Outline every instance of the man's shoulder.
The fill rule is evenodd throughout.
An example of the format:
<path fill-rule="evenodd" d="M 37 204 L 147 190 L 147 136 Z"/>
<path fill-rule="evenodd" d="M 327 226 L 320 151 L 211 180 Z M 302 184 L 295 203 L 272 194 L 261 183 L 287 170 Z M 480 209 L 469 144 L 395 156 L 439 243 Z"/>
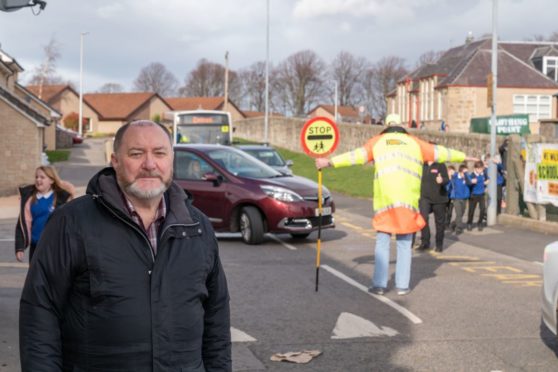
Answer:
<path fill-rule="evenodd" d="M 86 194 L 78 197 L 67 202 L 56 209 L 59 213 L 63 213 L 67 215 L 86 214 L 90 214 L 94 205 L 94 201 L 91 195 Z"/>

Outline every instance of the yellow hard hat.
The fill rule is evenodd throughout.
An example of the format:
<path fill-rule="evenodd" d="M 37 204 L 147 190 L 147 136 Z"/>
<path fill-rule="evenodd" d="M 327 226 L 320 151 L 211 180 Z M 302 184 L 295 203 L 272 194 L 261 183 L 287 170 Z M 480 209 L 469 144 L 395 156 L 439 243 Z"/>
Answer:
<path fill-rule="evenodd" d="M 386 118 L 385 123 L 387 126 L 394 125 L 401 125 L 401 119 L 399 114 L 389 114 Z"/>

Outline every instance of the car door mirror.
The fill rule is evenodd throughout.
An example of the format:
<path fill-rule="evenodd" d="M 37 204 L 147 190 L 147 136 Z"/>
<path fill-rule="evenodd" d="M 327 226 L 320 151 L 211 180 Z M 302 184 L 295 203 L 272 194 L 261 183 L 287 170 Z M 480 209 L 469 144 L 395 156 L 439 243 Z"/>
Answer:
<path fill-rule="evenodd" d="M 287 167 L 292 167 L 294 163 L 293 161 L 289 159 L 290 160 L 286 160 L 286 163 Z"/>
<path fill-rule="evenodd" d="M 223 177 L 222 176 L 215 173 L 213 173 L 209 172 L 204 174 L 202 179 L 209 182 L 212 182 L 215 187 L 219 186 L 223 181 Z"/>

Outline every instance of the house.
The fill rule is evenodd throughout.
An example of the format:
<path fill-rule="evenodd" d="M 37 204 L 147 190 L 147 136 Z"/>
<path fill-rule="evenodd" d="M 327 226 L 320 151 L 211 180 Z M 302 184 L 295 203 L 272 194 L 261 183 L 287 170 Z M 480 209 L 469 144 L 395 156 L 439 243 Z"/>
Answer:
<path fill-rule="evenodd" d="M 171 110 L 171 106 L 160 96 L 156 93 L 92 93 L 84 95 L 84 100 L 98 116 L 98 121 L 91 124 L 91 131 L 95 133 L 101 133 L 114 134 L 124 124 L 130 121 L 142 119 L 160 121 L 164 113 Z"/>
<path fill-rule="evenodd" d="M 30 85 L 25 88 L 32 93 L 62 114 L 61 123 L 67 126 L 67 120 L 73 118 L 79 117 L 79 94 L 75 91 L 73 87 L 67 84 L 63 85 Z M 99 118 L 98 114 L 84 99 L 82 107 L 82 114 L 83 122 L 82 131 L 84 134 L 92 131 L 93 127 L 97 125 Z M 79 128 L 69 128 L 77 130 Z"/>
<path fill-rule="evenodd" d="M 460 132 L 469 132 L 471 118 L 490 117 L 491 109 L 487 103 L 488 91 L 487 86 L 488 76 L 491 71 L 491 38 L 475 41 L 469 41 L 444 53 L 436 63 L 421 66 L 397 83 L 396 87 L 387 97 L 387 113 L 398 113 L 409 126 L 414 119 L 419 127 L 423 126 L 429 129 L 438 129 L 443 119 L 451 131 Z M 498 42 L 498 68 L 496 101 L 497 115 L 528 114 L 532 133 L 538 133 L 540 119 L 551 118 L 556 112 L 557 100 L 552 96 L 558 92 L 558 43 L 546 42 Z"/>
<path fill-rule="evenodd" d="M 363 123 L 364 117 L 361 117 L 358 110 L 354 107 L 350 106 L 337 106 L 337 113 L 338 117 L 337 122 L 352 123 Z M 335 105 L 327 105 L 321 104 L 310 110 L 307 116 L 311 118 L 320 116 L 321 117 L 326 117 L 334 121 L 335 121 Z"/>
<path fill-rule="evenodd" d="M 231 115 L 233 122 L 246 118 L 242 110 L 240 110 L 229 98 L 226 107 L 224 97 L 176 97 L 174 98 L 167 98 L 165 99 L 171 107 L 171 111 L 181 111 L 202 109 L 205 110 L 209 110 L 228 111 Z"/>
<path fill-rule="evenodd" d="M 24 70 L 18 62 L 0 49 L 0 167 L 3 171 L 0 180 L 0 195 L 14 194 L 20 185 L 33 182 L 35 168 L 41 164 L 41 157 L 44 147 L 54 148 L 55 142 L 55 123 L 61 115 L 35 96 L 18 83 L 18 76 Z M 50 127 L 52 136 L 47 136 L 47 131 Z"/>

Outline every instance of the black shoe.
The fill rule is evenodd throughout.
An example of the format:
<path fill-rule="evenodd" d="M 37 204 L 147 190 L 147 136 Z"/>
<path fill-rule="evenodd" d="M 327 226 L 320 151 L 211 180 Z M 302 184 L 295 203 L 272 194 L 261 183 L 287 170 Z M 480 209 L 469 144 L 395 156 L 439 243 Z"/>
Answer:
<path fill-rule="evenodd" d="M 435 252 L 441 253 L 443 251 L 443 247 L 436 247 L 435 250 Z"/>
<path fill-rule="evenodd" d="M 479 223 L 478 226 L 478 231 L 483 231 L 484 225 L 483 227 L 483 223 Z"/>
<path fill-rule="evenodd" d="M 455 233 L 457 236 L 463 233 L 463 229 L 459 228 L 457 228 L 455 232 Z"/>
<path fill-rule="evenodd" d="M 370 287 L 369 289 L 368 287 L 368 292 L 373 294 L 380 295 L 384 295 L 385 293 L 385 288 L 379 287 Z"/>
<path fill-rule="evenodd" d="M 472 224 L 467 224 L 467 231 L 472 231 Z"/>
<path fill-rule="evenodd" d="M 417 251 L 425 251 L 430 249 L 430 245 L 428 244 L 424 244 L 424 243 L 420 245 L 417 249 Z"/>

